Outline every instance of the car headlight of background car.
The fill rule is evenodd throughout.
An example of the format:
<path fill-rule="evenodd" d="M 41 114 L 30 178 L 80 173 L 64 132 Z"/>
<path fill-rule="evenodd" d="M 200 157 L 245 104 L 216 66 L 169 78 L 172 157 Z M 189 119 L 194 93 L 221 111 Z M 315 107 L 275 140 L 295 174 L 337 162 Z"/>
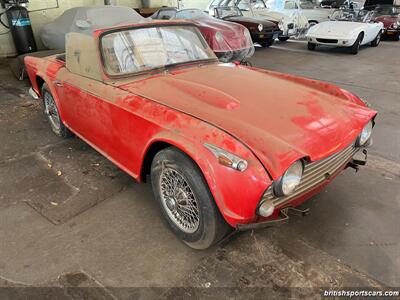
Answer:
<path fill-rule="evenodd" d="M 263 29 L 263 24 L 259 24 L 258 26 L 258 30 L 261 32 L 264 28 Z"/>
<path fill-rule="evenodd" d="M 283 196 L 287 196 L 293 193 L 297 187 L 300 183 L 303 173 L 304 167 L 303 163 L 300 159 L 299 161 L 297 161 L 291 165 L 280 179 L 274 183 L 274 194 L 279 197 Z"/>
<path fill-rule="evenodd" d="M 363 129 L 359 136 L 358 137 L 356 142 L 356 146 L 360 147 L 365 145 L 371 137 L 372 134 L 373 124 L 371 120 Z"/>
<path fill-rule="evenodd" d="M 217 42 L 222 42 L 224 40 L 223 35 L 219 32 L 218 31 L 215 35 L 215 38 Z"/>

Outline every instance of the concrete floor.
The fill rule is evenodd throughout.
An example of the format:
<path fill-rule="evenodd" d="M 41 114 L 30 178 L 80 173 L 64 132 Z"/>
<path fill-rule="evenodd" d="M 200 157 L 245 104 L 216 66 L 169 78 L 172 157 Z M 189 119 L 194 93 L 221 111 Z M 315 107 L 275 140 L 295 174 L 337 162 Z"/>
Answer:
<path fill-rule="evenodd" d="M 20 296 L 26 293 L 48 293 L 69 299 L 84 295 L 96 299 L 122 299 L 183 298 L 202 295 L 211 298 L 246 296 L 254 299 L 267 294 L 273 298 L 289 297 L 320 298 L 322 288 L 400 286 L 400 224 L 398 216 L 400 212 L 400 62 L 398 58 L 400 43 L 385 41 L 377 48 L 365 48 L 355 57 L 340 50 L 326 49 L 316 52 L 307 52 L 305 42 L 294 41 L 285 43 L 277 43 L 269 49 L 258 49 L 252 61 L 255 66 L 314 78 L 334 83 L 368 100 L 379 113 L 368 165 L 357 174 L 350 170 L 344 172 L 326 190 L 309 201 L 304 205 L 311 208 L 311 214 L 282 227 L 243 233 L 206 251 L 195 251 L 188 248 L 175 238 L 162 221 L 149 185 L 139 185 L 78 139 L 60 140 L 51 133 L 38 103 L 30 99 L 26 92 L 29 82 L 19 82 L 13 78 L 4 61 L 0 62 L 0 286 L 13 286 L 21 289 L 0 289 L 0 293 L 13 293 Z M 39 286 L 43 289 L 28 289 Z"/>

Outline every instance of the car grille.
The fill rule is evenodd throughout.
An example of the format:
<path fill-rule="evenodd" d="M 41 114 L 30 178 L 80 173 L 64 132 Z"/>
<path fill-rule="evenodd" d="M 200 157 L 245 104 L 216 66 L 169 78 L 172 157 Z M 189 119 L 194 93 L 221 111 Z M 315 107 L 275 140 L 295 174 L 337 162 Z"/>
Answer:
<path fill-rule="evenodd" d="M 309 163 L 305 165 L 302 179 L 299 185 L 293 194 L 289 195 L 290 196 L 277 197 L 274 195 L 272 185 L 268 189 L 264 195 L 262 200 L 272 200 L 274 206 L 282 205 L 288 201 L 301 195 L 314 188 L 328 179 L 344 166 L 355 154 L 360 148 L 356 148 L 354 142 L 351 145 L 345 148 L 345 149 L 326 158 L 315 162 Z"/>
<path fill-rule="evenodd" d="M 338 43 L 338 40 L 336 39 L 328 39 L 319 38 L 315 39 L 319 42 L 324 43 L 330 43 L 335 44 L 333 43 Z"/>

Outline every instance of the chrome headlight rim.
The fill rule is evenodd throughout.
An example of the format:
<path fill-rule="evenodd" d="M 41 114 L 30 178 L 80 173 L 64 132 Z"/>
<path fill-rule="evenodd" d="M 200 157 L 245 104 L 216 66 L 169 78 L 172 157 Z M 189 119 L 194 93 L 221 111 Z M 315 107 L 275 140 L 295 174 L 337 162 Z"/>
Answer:
<path fill-rule="evenodd" d="M 244 172 L 248 167 L 248 161 L 230 152 L 212 144 L 206 143 L 205 142 L 204 147 L 211 151 L 217 159 L 218 163 L 226 167 L 228 167 L 235 170 L 240 172 Z"/>
<path fill-rule="evenodd" d="M 220 43 L 221 42 L 223 42 L 224 38 L 221 32 L 217 31 L 219 32 L 216 32 L 215 37 L 216 41 Z"/>
<path fill-rule="evenodd" d="M 301 181 L 302 177 L 304 173 L 304 161 L 302 160 L 298 160 L 292 164 L 278 180 L 274 182 L 273 189 L 275 196 L 280 197 L 288 196 L 294 193 L 296 189 L 299 185 Z"/>
<path fill-rule="evenodd" d="M 263 31 L 264 27 L 263 24 L 259 24 L 258 27 L 257 26 L 259 32 Z"/>
<path fill-rule="evenodd" d="M 361 147 L 367 145 L 368 141 L 371 139 L 373 127 L 373 121 L 371 120 L 366 124 L 361 132 L 358 136 L 356 141 L 356 145 L 357 147 Z"/>

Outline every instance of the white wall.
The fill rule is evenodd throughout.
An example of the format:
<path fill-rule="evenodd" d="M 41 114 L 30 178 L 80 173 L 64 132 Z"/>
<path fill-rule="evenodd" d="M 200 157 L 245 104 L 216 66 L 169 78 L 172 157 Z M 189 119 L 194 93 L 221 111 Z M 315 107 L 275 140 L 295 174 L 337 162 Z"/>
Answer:
<path fill-rule="evenodd" d="M 45 24 L 53 20 L 60 15 L 67 9 L 78 6 L 96 5 L 100 5 L 104 4 L 104 0 L 59 0 L 60 8 L 39 11 L 30 13 L 30 17 L 32 26 L 39 49 L 43 48 L 39 35 L 40 28 Z M 16 55 L 14 46 L 10 32 L 7 34 L 1 34 L 9 31 L 0 24 L 0 57 L 12 56 Z M 53 7 L 57 4 L 55 0 L 30 0 L 29 5 L 29 10 L 45 9 L 46 8 Z M 141 0 L 116 0 L 116 4 L 134 7 L 140 7 Z M 7 19 L 4 14 L 1 19 L 7 24 Z"/>
<path fill-rule="evenodd" d="M 211 0 L 183 0 L 182 2 L 184 6 L 184 8 L 198 8 L 204 10 L 210 1 Z"/>
<path fill-rule="evenodd" d="M 53 7 L 57 4 L 55 0 L 30 0 L 29 5 L 29 10 L 33 10 L 44 9 L 40 11 L 30 13 L 31 22 L 37 44 L 40 50 L 44 48 L 40 40 L 39 33 L 40 30 L 43 25 L 53 20 L 60 15 L 67 9 L 78 6 L 97 5 L 102 5 L 105 0 L 59 0 L 60 8 L 46 10 L 46 8 Z M 14 46 L 11 35 L 6 28 L 0 24 L 0 57 L 14 56 L 16 55 Z M 209 0 L 183 0 L 182 2 L 185 8 L 195 8 L 204 9 L 208 3 Z M 150 7 L 173 6 L 177 6 L 177 0 L 149 0 Z M 113 0 L 113 4 L 132 7 L 141 7 L 141 0 Z M 4 14 L 2 17 L 3 22 L 7 24 L 7 19 Z"/>

